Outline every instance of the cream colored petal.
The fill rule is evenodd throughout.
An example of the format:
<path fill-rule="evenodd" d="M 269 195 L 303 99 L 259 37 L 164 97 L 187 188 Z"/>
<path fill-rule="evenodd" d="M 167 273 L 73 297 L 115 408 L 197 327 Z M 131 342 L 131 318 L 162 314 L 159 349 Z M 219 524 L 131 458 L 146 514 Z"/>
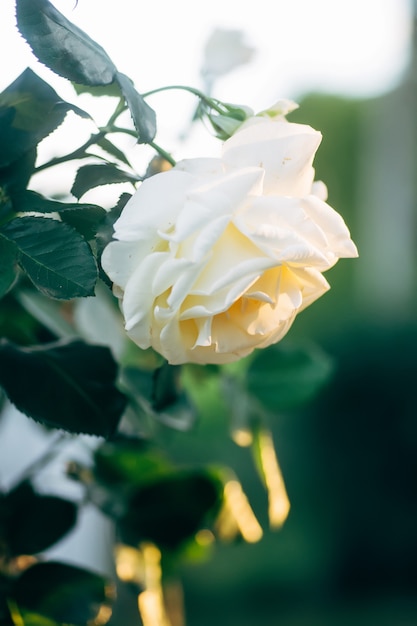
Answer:
<path fill-rule="evenodd" d="M 235 168 L 251 166 L 260 167 L 265 170 L 265 176 L 263 190 L 265 195 L 274 194 L 296 196 L 301 197 L 310 193 L 314 177 L 314 170 L 312 166 L 314 155 L 321 141 L 321 133 L 306 125 L 297 124 L 263 118 L 261 123 L 249 126 L 238 130 L 223 146 L 223 160 L 227 168 Z"/>
<path fill-rule="evenodd" d="M 166 235 L 167 240 L 179 242 L 184 240 L 208 227 L 211 228 L 211 224 L 217 220 L 223 219 L 223 223 L 227 223 L 227 219 L 245 203 L 248 196 L 262 191 L 263 171 L 258 168 L 245 168 L 238 171 L 208 180 L 196 178 L 189 187 L 184 205 L 176 220 L 175 226 L 172 231 Z"/>
<path fill-rule="evenodd" d="M 311 193 L 311 194 L 316 196 L 321 200 L 325 202 L 328 198 L 328 191 L 327 187 L 323 181 L 315 181 L 312 186 Z"/>
<path fill-rule="evenodd" d="M 357 249 L 350 236 L 350 233 L 342 217 L 327 204 L 315 196 L 311 195 L 303 199 L 303 207 L 307 215 L 319 226 L 326 237 L 328 243 L 327 248 L 333 265 L 338 258 L 353 257 L 357 257 L 358 253 Z"/>
<path fill-rule="evenodd" d="M 180 171 L 186 172 L 193 175 L 193 176 L 216 177 L 223 173 L 224 169 L 221 159 L 215 158 L 209 158 L 199 157 L 201 158 L 184 159 L 177 162 L 174 169 Z"/>
<path fill-rule="evenodd" d="M 124 290 L 130 277 L 137 267 L 147 255 L 151 252 L 152 246 L 147 241 L 133 241 L 129 242 L 119 241 L 113 241 L 108 244 L 104 250 L 101 259 L 101 263 L 104 270 L 114 284 L 120 287 Z"/>
<path fill-rule="evenodd" d="M 179 244 L 176 254 L 182 257 L 187 258 L 197 263 L 202 263 L 204 259 L 210 255 L 213 247 L 222 235 L 227 227 L 230 220 L 229 215 L 207 220 L 207 224 L 202 224 L 199 230 L 194 234 Z"/>
<path fill-rule="evenodd" d="M 293 263 L 298 265 L 313 264 L 328 265 L 326 251 L 328 246 L 326 237 L 321 228 L 307 216 L 300 199 L 276 196 L 253 198 L 249 204 L 233 219 L 241 232 L 245 233 L 258 248 L 266 254 L 273 256 L 278 263 Z"/>
<path fill-rule="evenodd" d="M 190 351 L 196 340 L 197 336 L 197 331 L 193 322 L 185 322 L 180 325 L 177 318 L 172 318 L 161 330 L 159 334 L 154 336 L 153 341 L 153 347 L 165 357 L 170 364 L 180 364 L 188 362 L 194 362 L 189 357 Z"/>
<path fill-rule="evenodd" d="M 274 260 L 264 254 L 246 237 L 237 230 L 231 223 L 226 229 L 223 235 L 213 247 L 211 257 L 192 288 L 192 294 L 212 294 L 241 279 L 250 275 L 259 274 L 265 269 L 274 265 Z"/>
<path fill-rule="evenodd" d="M 130 241 L 137 239 L 148 239 L 154 242 L 158 230 L 165 231 L 170 230 L 174 226 L 178 216 L 184 205 L 187 192 L 194 178 L 188 173 L 173 169 L 155 175 L 145 180 L 123 209 L 121 216 L 114 224 L 115 232 L 115 238 Z"/>
<path fill-rule="evenodd" d="M 155 253 L 146 257 L 131 276 L 126 286 L 122 303 L 122 310 L 125 321 L 125 327 L 128 332 L 134 332 L 135 340 L 138 345 L 143 348 L 150 347 L 152 340 L 152 325 L 155 294 L 153 293 L 151 277 L 157 272 L 160 267 L 169 257 L 169 253 Z"/>
<path fill-rule="evenodd" d="M 192 293 L 183 302 L 180 315 L 181 320 L 211 316 L 221 313 L 229 309 L 235 301 L 239 299 L 258 278 L 258 273 L 249 273 L 225 288 L 210 294 L 200 294 L 196 295 Z"/>
<path fill-rule="evenodd" d="M 302 290 L 303 301 L 300 310 L 301 311 L 311 304 L 330 289 L 330 285 L 320 272 L 313 268 L 300 268 L 290 267 L 292 268 L 287 268 L 293 278 L 295 278 L 299 283 Z"/>

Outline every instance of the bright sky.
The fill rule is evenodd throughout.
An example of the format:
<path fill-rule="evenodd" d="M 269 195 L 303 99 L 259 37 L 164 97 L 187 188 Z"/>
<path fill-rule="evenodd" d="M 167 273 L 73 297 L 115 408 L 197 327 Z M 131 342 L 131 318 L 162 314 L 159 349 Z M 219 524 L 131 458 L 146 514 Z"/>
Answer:
<path fill-rule="evenodd" d="M 407 63 L 410 46 L 411 20 L 411 0 L 259 0 L 248 2 L 240 0 L 210 0 L 209 4 L 193 0 L 161 0 L 154 2 L 135 0 L 120 0 L 105 2 L 92 0 L 73 0 L 53 0 L 53 4 L 71 20 L 104 47 L 119 69 L 131 78 L 140 92 L 170 84 L 185 84 L 202 88 L 200 70 L 204 46 L 214 28 L 223 28 L 243 31 L 245 41 L 256 50 L 250 62 L 216 82 L 213 95 L 227 101 L 249 105 L 257 111 L 266 108 L 280 98 L 296 99 L 308 90 L 321 90 L 360 97 L 372 95 L 389 89 L 399 78 Z M 0 74 L 0 89 L 4 88 L 28 65 L 54 86 L 63 98 L 76 102 L 74 93 L 67 81 L 57 78 L 36 62 L 28 47 L 16 31 L 14 15 L 14 0 L 0 0 L 0 48 L 2 63 Z M 196 103 L 190 95 L 169 92 L 153 97 L 150 103 L 157 111 L 160 144 L 172 150 L 179 132 L 187 123 Z M 99 122 L 104 122 L 100 115 L 88 109 Z M 200 137 L 199 149 L 203 150 L 204 142 Z"/>

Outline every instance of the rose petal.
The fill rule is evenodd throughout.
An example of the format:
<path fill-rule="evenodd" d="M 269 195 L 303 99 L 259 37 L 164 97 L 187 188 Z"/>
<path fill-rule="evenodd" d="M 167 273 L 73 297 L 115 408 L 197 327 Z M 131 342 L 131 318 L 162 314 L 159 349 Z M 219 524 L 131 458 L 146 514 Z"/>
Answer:
<path fill-rule="evenodd" d="M 314 170 L 312 166 L 314 155 L 321 141 L 321 133 L 306 125 L 296 124 L 283 121 L 262 118 L 259 124 L 240 127 L 234 135 L 226 141 L 223 147 L 223 160 L 227 168 L 237 168 L 250 166 L 261 167 L 265 172 L 263 191 L 264 195 L 275 194 L 301 197 L 310 193 L 314 177 Z"/>
<path fill-rule="evenodd" d="M 136 239 L 146 239 L 153 242 L 158 239 L 157 230 L 167 231 L 174 227 L 178 216 L 184 205 L 186 194 L 193 180 L 190 174 L 173 169 L 155 175 L 145 180 L 125 206 L 121 215 L 114 225 L 116 239 L 127 241 L 132 241 Z"/>

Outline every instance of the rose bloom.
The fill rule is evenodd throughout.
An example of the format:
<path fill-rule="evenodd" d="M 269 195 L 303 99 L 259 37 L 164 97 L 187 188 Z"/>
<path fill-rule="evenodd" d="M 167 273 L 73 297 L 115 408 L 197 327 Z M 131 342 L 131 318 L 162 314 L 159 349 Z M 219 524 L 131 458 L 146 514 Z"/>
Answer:
<path fill-rule="evenodd" d="M 143 349 L 151 347 L 174 365 L 187 362 L 221 364 L 231 362 L 250 354 L 255 348 L 264 348 L 281 340 L 289 329 L 297 314 L 328 290 L 330 286 L 321 273 L 333 266 L 340 257 L 356 257 L 357 251 L 342 217 L 326 203 L 326 186 L 322 183 L 314 183 L 313 159 L 322 135 L 307 125 L 291 123 L 278 111 L 271 114 L 251 117 L 224 143 L 221 158 L 201 158 L 184 160 L 170 170 L 146 179 L 126 205 L 115 225 L 114 241 L 109 243 L 102 256 L 102 266 L 112 281 L 114 294 L 118 297 L 129 337 Z"/>

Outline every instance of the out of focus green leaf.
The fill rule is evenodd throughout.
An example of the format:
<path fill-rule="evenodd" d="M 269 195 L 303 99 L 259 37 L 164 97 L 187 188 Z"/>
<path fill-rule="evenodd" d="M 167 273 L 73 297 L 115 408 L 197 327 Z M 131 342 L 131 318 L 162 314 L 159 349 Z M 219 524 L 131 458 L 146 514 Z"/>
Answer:
<path fill-rule="evenodd" d="M 76 178 L 70 192 L 78 199 L 91 189 L 101 185 L 121 183 L 128 182 L 134 184 L 141 180 L 139 176 L 119 169 L 117 166 L 109 163 L 103 164 L 92 164 L 83 166 L 77 171 Z"/>
<path fill-rule="evenodd" d="M 28 569 L 17 579 L 12 589 L 12 597 L 20 610 L 33 612 L 53 620 L 61 624 L 77 626 L 84 626 L 95 623 L 105 624 L 111 615 L 111 604 L 115 594 L 113 584 L 101 576 L 81 568 L 56 562 L 47 562 L 34 565 Z M 95 621 L 100 612 L 100 623 Z M 107 620 L 103 617 L 107 613 Z"/>
<path fill-rule="evenodd" d="M 14 197 L 21 194 L 26 188 L 35 168 L 35 163 L 37 155 L 37 151 L 34 147 L 8 166 L 0 169 L 0 215 L 2 219 L 10 217 L 17 209 L 14 208 Z"/>
<path fill-rule="evenodd" d="M 20 288 L 13 293 L 15 298 L 29 315 L 32 320 L 36 320 L 52 333 L 58 339 L 65 339 L 74 338 L 77 334 L 75 330 L 67 320 L 62 316 L 62 302 L 54 300 L 45 296 L 37 290 L 26 288 Z"/>
<path fill-rule="evenodd" d="M 62 123 L 68 111 L 71 110 L 84 117 L 90 116 L 74 105 L 63 101 L 55 91 L 43 80 L 34 73 L 31 69 L 27 68 L 19 77 L 0 94 L 0 135 L 2 139 L 0 146 L 0 168 L 9 165 L 28 151 L 36 147 L 39 142 L 46 137 Z"/>
<path fill-rule="evenodd" d="M 155 481 L 137 490 L 133 495 L 130 501 L 127 513 L 120 521 L 119 526 L 123 542 L 136 546 L 140 542 L 145 540 L 153 542 L 163 549 L 174 550 L 179 549 L 183 543 L 192 538 L 196 532 L 212 522 L 221 504 L 223 487 L 219 479 L 207 470 L 188 471 L 174 471 L 168 476 Z"/>
<path fill-rule="evenodd" d="M 68 299 L 93 295 L 97 276 L 97 266 L 90 248 L 82 236 L 70 226 L 54 219 L 38 217 L 26 216 L 11 220 L 0 228 L 0 240 L 13 244 L 17 248 L 19 264 L 37 288 L 47 296 L 58 299 Z"/>
<path fill-rule="evenodd" d="M 146 441 L 132 438 L 125 438 L 114 441 L 106 442 L 97 449 L 94 456 L 94 474 L 98 481 L 110 487 L 117 487 L 123 484 L 130 488 L 146 484 L 169 474 L 172 469 L 172 465 L 160 452 L 156 450 Z"/>
<path fill-rule="evenodd" d="M 181 368 L 166 363 L 152 372 L 144 369 L 133 367 L 125 367 L 122 372 L 122 381 L 131 395 L 149 417 L 173 429 L 183 431 L 189 430 L 195 422 L 196 416 L 196 409 L 189 396 L 182 387 L 180 380 Z"/>
<path fill-rule="evenodd" d="M 36 494 L 29 483 L 25 482 L 19 485 L 0 500 L 0 516 L 3 520 L 3 539 L 9 556 L 30 555 L 39 553 L 49 548 L 66 535 L 75 526 L 77 515 L 77 508 L 75 504 L 69 501 L 53 496 Z"/>
<path fill-rule="evenodd" d="M 303 405 L 311 399 L 327 381 L 332 371 L 332 363 L 329 357 L 316 346 L 294 346 L 281 343 L 257 353 L 251 363 L 247 375 L 247 383 L 248 391 L 254 395 L 267 409 L 273 412 L 280 411 Z"/>
<path fill-rule="evenodd" d="M 17 250 L 14 244 L 4 239 L 0 238 L 0 298 L 4 296 L 13 285 L 17 277 L 18 268 L 17 265 L 17 259 L 18 255 Z"/>
<path fill-rule="evenodd" d="M 154 376 L 152 395 L 152 402 L 153 408 L 157 411 L 161 411 L 167 408 L 176 402 L 181 393 L 180 382 L 181 366 L 175 366 L 165 363 L 155 371 Z"/>
<path fill-rule="evenodd" d="M 80 340 L 50 344 L 29 348 L 21 348 L 6 341 L 0 342 L 0 384 L 4 389 L 10 400 L 20 411 L 37 421 L 54 428 L 61 428 L 70 432 L 91 434 L 104 437 L 110 437 L 116 429 L 126 404 L 126 397 L 116 388 L 117 365 L 107 347 L 88 345 Z"/>
<path fill-rule="evenodd" d="M 62 624 L 58 624 L 57 622 L 39 614 L 31 611 L 27 611 L 23 609 L 18 612 L 18 617 L 14 621 L 14 626 L 62 626 Z"/>
<path fill-rule="evenodd" d="M 88 85 L 107 85 L 113 82 L 116 71 L 115 66 L 103 48 L 94 41 L 83 31 L 72 23 L 63 15 L 47 0 L 16 0 L 16 14 L 18 28 L 31 47 L 34 53 L 41 62 L 58 74 L 76 83 Z"/>

